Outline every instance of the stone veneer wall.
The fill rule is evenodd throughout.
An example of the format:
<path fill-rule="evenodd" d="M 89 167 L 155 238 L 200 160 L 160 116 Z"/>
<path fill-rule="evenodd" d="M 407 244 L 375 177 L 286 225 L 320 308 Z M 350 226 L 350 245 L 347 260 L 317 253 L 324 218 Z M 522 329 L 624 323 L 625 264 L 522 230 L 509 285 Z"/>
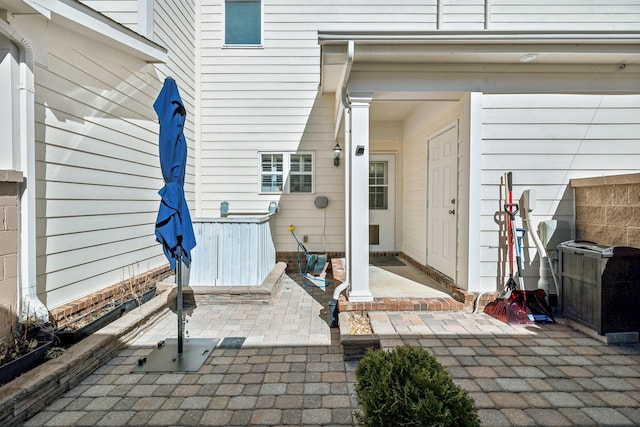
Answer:
<path fill-rule="evenodd" d="M 21 172 L 13 170 L 0 170 L 0 337 L 6 336 L 9 332 L 16 315 L 18 303 L 18 238 L 19 226 L 18 201 L 18 185 L 24 180 Z"/>
<path fill-rule="evenodd" d="M 588 240 L 602 245 L 640 247 L 640 174 L 629 174 L 577 179 L 570 180 L 570 186 L 575 190 L 576 240 Z"/>

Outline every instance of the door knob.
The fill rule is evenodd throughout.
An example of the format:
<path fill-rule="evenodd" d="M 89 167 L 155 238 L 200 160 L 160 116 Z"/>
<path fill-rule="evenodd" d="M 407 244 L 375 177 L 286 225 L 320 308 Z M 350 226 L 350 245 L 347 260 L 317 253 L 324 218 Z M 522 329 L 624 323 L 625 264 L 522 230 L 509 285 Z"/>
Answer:
<path fill-rule="evenodd" d="M 451 209 L 447 212 L 450 212 L 448 213 L 452 215 L 455 214 L 455 209 Z"/>

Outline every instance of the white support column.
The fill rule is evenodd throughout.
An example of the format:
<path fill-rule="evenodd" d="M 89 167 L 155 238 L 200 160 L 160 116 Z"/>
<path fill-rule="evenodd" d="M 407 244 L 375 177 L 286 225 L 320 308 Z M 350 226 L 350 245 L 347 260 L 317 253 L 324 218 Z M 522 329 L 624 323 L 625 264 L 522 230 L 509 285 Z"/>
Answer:
<path fill-rule="evenodd" d="M 348 299 L 353 302 L 374 301 L 369 286 L 369 153 L 370 146 L 369 141 L 369 109 L 372 95 L 368 93 L 358 94 L 350 93 L 351 113 L 351 145 L 349 150 L 351 175 L 350 174 L 351 186 L 350 196 L 351 204 L 350 238 L 351 242 L 349 258 L 351 270 L 350 277 L 351 290 Z"/>

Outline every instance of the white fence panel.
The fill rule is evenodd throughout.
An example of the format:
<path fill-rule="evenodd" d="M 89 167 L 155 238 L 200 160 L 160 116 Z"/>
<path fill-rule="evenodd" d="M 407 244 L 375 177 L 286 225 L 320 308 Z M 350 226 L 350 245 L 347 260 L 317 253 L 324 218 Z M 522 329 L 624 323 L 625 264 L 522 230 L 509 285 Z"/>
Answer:
<path fill-rule="evenodd" d="M 192 252 L 192 259 L 189 282 L 190 286 L 259 286 L 275 266 L 275 247 L 272 240 L 269 220 L 270 216 L 256 217 L 197 218 L 193 220 L 194 231 L 196 236 L 197 245 Z"/>

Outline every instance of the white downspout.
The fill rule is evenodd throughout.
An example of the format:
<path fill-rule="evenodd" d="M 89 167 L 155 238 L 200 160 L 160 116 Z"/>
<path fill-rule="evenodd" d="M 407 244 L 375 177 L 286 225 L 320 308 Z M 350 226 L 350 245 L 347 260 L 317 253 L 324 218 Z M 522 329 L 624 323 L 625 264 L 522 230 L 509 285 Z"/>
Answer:
<path fill-rule="evenodd" d="M 520 200 L 520 214 L 525 228 L 531 237 L 539 255 L 539 274 L 538 287 L 546 292 L 546 298 L 548 298 L 550 288 L 549 275 L 550 271 L 553 279 L 556 295 L 558 291 L 558 283 L 552 266 L 545 249 L 537 232 L 537 228 L 530 217 L 530 212 L 534 210 L 536 202 L 536 194 L 534 189 L 528 189 L 523 191 Z"/>
<path fill-rule="evenodd" d="M 20 267 L 20 280 L 19 291 L 21 300 L 20 319 L 34 318 L 48 323 L 49 317 L 47 307 L 37 298 L 36 277 L 36 229 L 35 148 L 34 125 L 35 121 L 34 106 L 34 78 L 33 71 L 34 65 L 33 52 L 27 40 L 19 34 L 5 21 L 0 18 L 0 31 L 19 47 L 20 57 L 19 73 L 20 77 L 19 88 L 19 113 L 20 163 L 19 167 L 26 179 L 21 186 L 19 205 L 20 213 L 20 233 L 18 250 Z"/>
<path fill-rule="evenodd" d="M 345 237 L 345 281 L 336 287 L 333 294 L 333 299 L 332 303 L 337 304 L 340 294 L 349 287 L 351 270 L 350 265 L 351 239 L 351 213 L 350 190 L 351 186 L 350 181 L 351 177 L 350 166 L 350 161 L 345 158 Z M 341 87 L 341 99 L 345 112 L 345 146 L 344 153 L 351 153 L 351 130 L 350 105 L 347 87 L 354 59 L 355 49 L 355 45 L 354 41 L 350 40 L 347 46 L 347 59 L 344 76 Z"/>

